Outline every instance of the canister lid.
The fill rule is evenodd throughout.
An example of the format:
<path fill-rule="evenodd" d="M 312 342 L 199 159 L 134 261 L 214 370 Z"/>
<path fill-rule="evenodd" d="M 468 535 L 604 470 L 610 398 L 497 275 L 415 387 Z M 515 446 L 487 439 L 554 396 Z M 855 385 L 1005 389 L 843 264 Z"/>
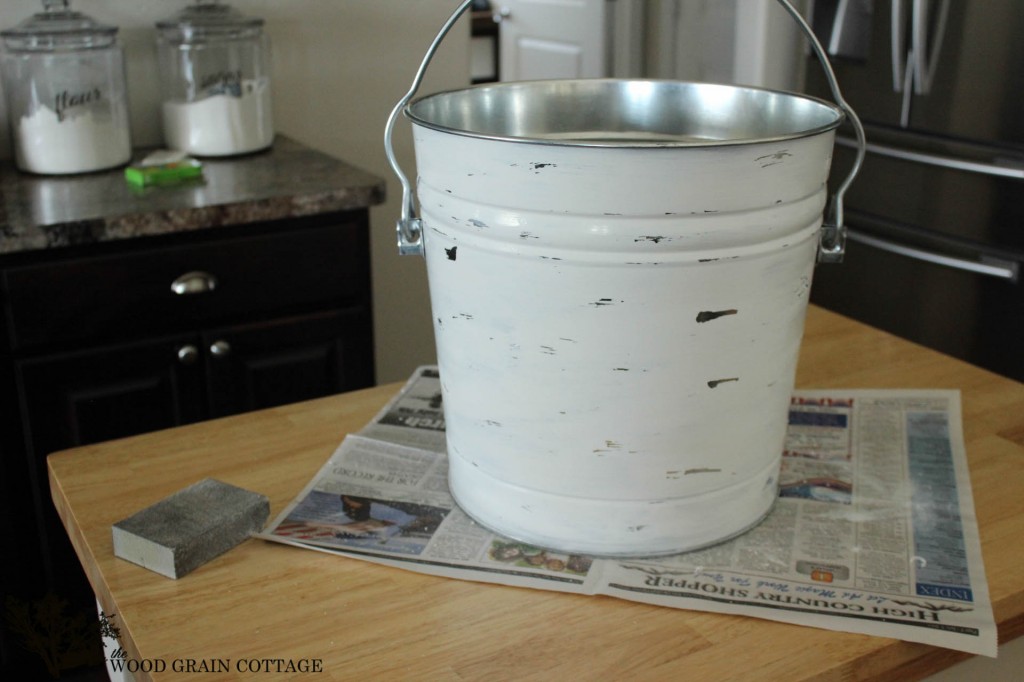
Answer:
<path fill-rule="evenodd" d="M 211 37 L 222 38 L 242 37 L 258 34 L 264 22 L 262 18 L 246 16 L 229 5 L 214 1 L 199 0 L 173 15 L 157 22 L 156 26 L 167 39 L 184 42 L 190 42 Z"/>
<path fill-rule="evenodd" d="M 13 50 L 38 51 L 50 51 L 72 49 L 102 48 L 110 46 L 116 38 L 119 27 L 101 24 L 85 14 L 71 10 L 68 5 L 68 0 L 42 0 L 44 11 L 34 15 L 12 28 L 0 32 L 6 47 Z"/>

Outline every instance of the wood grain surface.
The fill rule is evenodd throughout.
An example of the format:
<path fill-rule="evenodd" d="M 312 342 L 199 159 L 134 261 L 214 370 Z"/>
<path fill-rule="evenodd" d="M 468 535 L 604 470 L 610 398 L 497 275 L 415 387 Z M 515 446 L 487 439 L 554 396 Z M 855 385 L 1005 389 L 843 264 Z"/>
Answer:
<path fill-rule="evenodd" d="M 114 614 L 129 658 L 167 661 L 167 671 L 153 676 L 159 680 L 195 678 L 171 670 L 173 660 L 227 661 L 232 672 L 203 675 L 199 679 L 245 678 L 235 666 L 242 659 L 316 660 L 323 670 L 316 679 L 535 680 L 571 679 L 803 681 L 916 680 L 964 658 L 966 654 L 884 638 L 841 633 L 750 618 L 657 607 L 600 596 L 590 597 L 439 578 L 252 539 L 177 582 L 113 557 L 110 524 L 206 476 L 268 495 L 272 519 L 296 496 L 346 435 L 363 427 L 401 385 L 395 384 L 57 453 L 48 459 L 52 496 L 105 612 Z M 958 388 L 962 393 L 965 439 L 989 585 L 1001 643 L 1024 633 L 1024 572 L 1021 568 L 1024 504 L 1024 386 L 812 306 L 808 316 L 797 381 L 798 388 Z M 264 674 L 257 679 L 306 679 L 300 674 Z"/>

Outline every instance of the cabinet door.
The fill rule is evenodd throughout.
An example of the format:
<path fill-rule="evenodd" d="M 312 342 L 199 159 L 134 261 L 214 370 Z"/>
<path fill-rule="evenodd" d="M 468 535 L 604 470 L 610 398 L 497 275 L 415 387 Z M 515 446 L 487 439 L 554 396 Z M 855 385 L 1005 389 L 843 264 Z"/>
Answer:
<path fill-rule="evenodd" d="M 200 353 L 196 336 L 172 337 L 56 355 L 50 355 L 18 362 L 18 373 L 23 393 L 32 454 L 41 459 L 55 450 L 128 436 L 197 421 L 202 417 L 202 390 Z"/>
<path fill-rule="evenodd" d="M 95 618 L 95 601 L 50 499 L 45 467 L 45 456 L 57 450 L 141 433 L 200 420 L 203 406 L 201 366 L 196 336 L 180 336 L 71 353 L 44 356 L 15 362 L 26 427 L 26 463 L 31 487 L 43 574 L 28 577 L 37 595 L 47 588 L 69 602 L 71 610 Z"/>
<path fill-rule="evenodd" d="M 352 309 L 336 310 L 248 325 L 211 330 L 202 334 L 207 373 L 210 416 L 216 417 L 306 400 L 373 385 L 374 378 L 371 319 L 367 308 L 357 307 Z"/>
<path fill-rule="evenodd" d="M 509 81 L 556 78 L 581 78 L 602 77 L 607 75 L 606 54 L 608 47 L 606 16 L 612 6 L 602 0 L 576 0 L 570 3 L 563 0 L 501 0 L 493 3 L 497 13 L 504 17 L 500 30 L 500 73 L 502 80 Z"/>

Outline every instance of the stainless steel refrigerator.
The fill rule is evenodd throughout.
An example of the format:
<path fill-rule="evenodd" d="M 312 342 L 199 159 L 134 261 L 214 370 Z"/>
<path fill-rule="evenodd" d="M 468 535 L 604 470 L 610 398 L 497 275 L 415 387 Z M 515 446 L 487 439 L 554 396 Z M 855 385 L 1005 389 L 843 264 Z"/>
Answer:
<path fill-rule="evenodd" d="M 860 175 L 846 196 L 846 220 L 850 236 L 844 264 L 818 267 L 811 301 L 862 321 L 1024 382 L 1024 287 L 1020 282 L 1024 265 L 1024 0 L 813 0 L 811 20 L 818 37 L 830 54 L 843 95 L 864 121 L 869 149 Z M 853 133 L 841 130 L 832 175 L 841 179 L 853 160 Z M 819 64 L 811 57 L 807 64 L 807 92 L 828 99 L 829 90 Z"/>

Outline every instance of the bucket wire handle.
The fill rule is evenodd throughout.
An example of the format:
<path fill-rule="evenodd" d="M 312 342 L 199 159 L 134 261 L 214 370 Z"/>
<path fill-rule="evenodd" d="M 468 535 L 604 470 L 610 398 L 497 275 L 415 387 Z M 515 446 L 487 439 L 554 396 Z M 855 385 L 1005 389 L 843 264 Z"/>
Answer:
<path fill-rule="evenodd" d="M 473 0 L 464 0 L 448 19 L 437 34 L 427 50 L 414 78 L 409 90 L 401 100 L 395 105 L 388 118 L 385 129 L 385 149 L 388 161 L 402 184 L 402 198 L 401 215 L 396 227 L 399 254 L 404 255 L 423 255 L 422 230 L 422 221 L 415 213 L 413 192 L 409 179 L 402 171 L 395 156 L 392 143 L 392 133 L 394 125 L 400 113 L 416 93 L 422 81 L 429 64 L 444 38 L 460 17 L 470 6 Z"/>
<path fill-rule="evenodd" d="M 841 262 L 845 249 L 846 231 L 843 212 L 843 197 L 859 172 L 866 152 L 866 139 L 863 127 L 858 116 L 842 96 L 833 69 L 825 51 L 810 26 L 788 0 L 777 0 L 798 25 L 806 37 L 823 68 L 835 101 L 846 115 L 854 129 L 857 140 L 857 155 L 851 171 L 833 194 L 829 218 L 823 224 L 819 245 L 818 260 L 822 262 Z M 460 17 L 472 5 L 472 0 L 463 0 L 442 27 L 430 45 L 416 73 L 409 91 L 397 103 L 388 117 L 385 129 L 385 148 L 387 159 L 402 185 L 402 198 L 401 215 L 396 227 L 399 253 L 403 255 L 423 255 L 422 221 L 415 213 L 413 190 L 407 177 L 401 169 L 393 150 L 392 135 L 394 125 L 400 113 L 417 92 L 430 62 L 444 38 Z"/>
<path fill-rule="evenodd" d="M 845 194 L 861 169 L 866 152 L 866 138 L 863 126 L 857 114 L 842 96 L 836 76 L 826 53 L 817 37 L 807 22 L 788 0 L 777 0 L 800 27 L 823 69 L 836 104 L 842 109 L 854 130 L 857 142 L 857 151 L 854 163 L 847 176 L 835 191 L 833 195 L 828 219 L 823 222 L 819 245 L 818 262 L 837 263 L 842 261 L 845 252 L 846 228 L 844 221 L 843 200 Z"/>

